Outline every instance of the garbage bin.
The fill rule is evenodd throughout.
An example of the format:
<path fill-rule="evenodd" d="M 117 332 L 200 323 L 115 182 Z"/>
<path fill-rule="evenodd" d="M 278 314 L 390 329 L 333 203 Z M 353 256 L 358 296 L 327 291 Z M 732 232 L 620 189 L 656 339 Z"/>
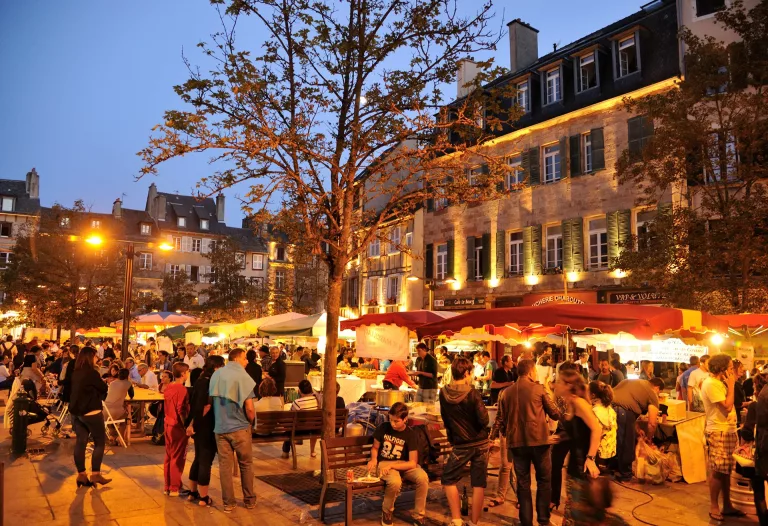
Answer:
<path fill-rule="evenodd" d="M 15 398 L 13 404 L 12 450 L 15 455 L 21 455 L 26 452 L 27 446 L 28 412 L 29 413 L 31 398 L 21 389 Z"/>

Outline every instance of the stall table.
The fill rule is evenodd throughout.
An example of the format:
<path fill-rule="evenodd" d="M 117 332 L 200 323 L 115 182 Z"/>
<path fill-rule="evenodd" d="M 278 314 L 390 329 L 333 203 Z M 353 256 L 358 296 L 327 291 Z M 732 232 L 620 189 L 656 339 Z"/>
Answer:
<path fill-rule="evenodd" d="M 376 384 L 376 379 L 363 379 L 353 375 L 346 376 L 337 376 L 336 380 L 340 386 L 339 396 L 343 398 L 346 404 L 357 402 L 366 392 L 374 390 L 371 387 Z M 323 376 L 310 376 L 309 378 L 313 388 L 317 391 L 323 391 Z"/>
<path fill-rule="evenodd" d="M 127 395 L 126 400 L 130 405 L 137 404 L 139 409 L 138 418 L 138 422 L 135 428 L 132 422 L 132 416 L 133 412 L 129 411 L 127 416 L 129 429 L 126 439 L 127 444 L 130 445 L 132 438 L 144 438 L 144 416 L 146 413 L 146 407 L 147 403 L 165 400 L 163 394 L 149 389 L 141 388 L 134 386 L 134 396 L 131 400 Z"/>
<path fill-rule="evenodd" d="M 664 423 L 659 419 L 656 432 L 656 438 L 666 441 L 676 437 L 679 445 L 679 453 L 683 478 L 687 483 L 691 484 L 706 481 L 706 461 L 704 437 L 705 421 L 705 413 L 688 411 L 684 419 L 677 421 L 668 420 Z M 647 430 L 647 419 L 637 420 L 643 428 Z"/>

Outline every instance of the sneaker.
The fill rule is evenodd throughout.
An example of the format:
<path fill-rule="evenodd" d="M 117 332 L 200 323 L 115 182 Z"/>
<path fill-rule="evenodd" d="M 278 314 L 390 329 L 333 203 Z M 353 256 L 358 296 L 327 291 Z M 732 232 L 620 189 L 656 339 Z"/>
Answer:
<path fill-rule="evenodd" d="M 382 526 L 391 526 L 393 525 L 392 514 L 387 512 L 382 512 L 381 523 Z"/>
<path fill-rule="evenodd" d="M 245 503 L 245 508 L 251 510 L 249 509 L 253 509 L 256 507 L 256 503 L 255 501 L 251 503 Z"/>
<path fill-rule="evenodd" d="M 223 512 L 226 513 L 231 513 L 236 507 L 236 505 L 225 505 L 227 504 L 223 505 Z"/>
<path fill-rule="evenodd" d="M 169 491 L 167 495 L 170 497 L 179 497 L 179 495 L 180 495 L 178 491 Z"/>
<path fill-rule="evenodd" d="M 285 452 L 283 452 L 281 456 L 282 459 L 286 459 L 290 458 L 290 454 Z"/>
<path fill-rule="evenodd" d="M 413 526 L 426 526 L 426 520 L 423 516 L 422 518 L 413 518 L 412 521 Z"/>

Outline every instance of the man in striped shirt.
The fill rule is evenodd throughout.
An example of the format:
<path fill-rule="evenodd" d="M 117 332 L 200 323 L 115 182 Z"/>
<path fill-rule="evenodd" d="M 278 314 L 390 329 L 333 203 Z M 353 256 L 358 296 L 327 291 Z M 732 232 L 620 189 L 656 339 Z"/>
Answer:
<path fill-rule="evenodd" d="M 316 410 L 320 408 L 311 383 L 305 379 L 300 382 L 299 383 L 298 387 L 300 395 L 291 405 L 291 411 Z M 282 448 L 282 458 L 287 459 L 291 450 L 291 445 L 290 441 L 284 441 Z M 311 455 L 312 457 L 316 456 L 314 452 L 314 442 L 311 445 Z"/>

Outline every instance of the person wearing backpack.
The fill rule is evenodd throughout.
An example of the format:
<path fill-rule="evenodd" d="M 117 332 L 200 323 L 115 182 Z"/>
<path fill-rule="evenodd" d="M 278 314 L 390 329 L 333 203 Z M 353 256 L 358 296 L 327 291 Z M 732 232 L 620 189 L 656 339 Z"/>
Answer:
<path fill-rule="evenodd" d="M 5 341 L 0 344 L 0 349 L 2 352 L 2 356 L 7 356 L 12 361 L 17 352 L 17 348 L 13 341 L 13 337 L 10 335 L 8 335 Z"/>
<path fill-rule="evenodd" d="M 453 451 L 445 465 L 441 481 L 449 504 L 453 526 L 459 526 L 463 524 L 460 512 L 460 498 L 457 484 L 462 477 L 462 472 L 465 465 L 470 462 L 470 471 L 471 485 L 473 489 L 471 519 L 469 526 L 478 525 L 483 507 L 484 493 L 487 486 L 487 471 L 490 447 L 488 435 L 489 416 L 479 391 L 472 386 L 472 364 L 467 358 L 456 358 L 451 365 L 452 381 L 441 390 L 439 396 L 441 415 L 445 426 L 447 438 L 453 447 Z"/>

